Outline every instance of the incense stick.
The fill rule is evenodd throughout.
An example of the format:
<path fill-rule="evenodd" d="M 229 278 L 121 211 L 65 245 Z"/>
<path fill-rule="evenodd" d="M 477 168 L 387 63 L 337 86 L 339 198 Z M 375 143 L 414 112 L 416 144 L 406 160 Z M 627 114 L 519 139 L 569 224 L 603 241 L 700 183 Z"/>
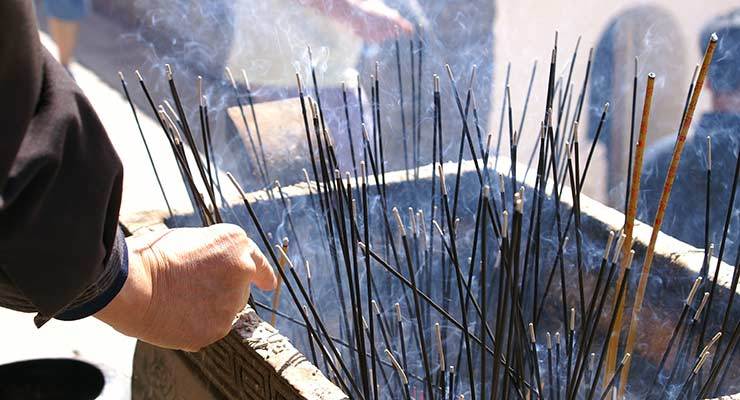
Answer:
<path fill-rule="evenodd" d="M 420 344 L 420 350 L 422 354 L 422 359 L 426 380 L 425 384 L 427 396 L 432 398 L 433 394 L 431 370 L 429 362 L 424 333 L 424 329 L 422 325 L 420 300 L 416 288 L 415 273 L 411 259 L 411 255 L 405 228 L 403 224 L 397 208 L 393 208 L 392 212 L 396 220 L 403 245 L 405 251 L 409 277 L 409 280 L 412 286 L 412 295 L 414 303 L 414 311 L 412 318 L 416 318 L 418 335 Z M 466 325 L 465 316 L 463 313 L 463 324 Z"/>
<path fill-rule="evenodd" d="M 669 200 L 673 183 L 677 174 L 678 166 L 692 120 L 712 58 L 718 39 L 716 34 L 712 34 L 705 52 L 702 64 L 687 112 L 678 135 L 671 162 L 658 206 L 652 232 L 638 286 L 633 307 L 630 327 L 624 352 L 633 352 L 634 344 L 636 337 L 639 313 L 640 313 L 654 254 L 657 237 L 663 221 L 663 217 Z M 628 362 L 622 373 L 622 378 L 620 382 L 619 395 L 623 394 L 629 374 L 630 364 Z"/>
<path fill-rule="evenodd" d="M 268 188 L 270 180 L 265 170 L 263 169 L 263 165 L 260 161 L 260 157 L 252 135 L 251 129 L 249 126 L 243 104 L 233 75 L 229 67 L 225 67 L 225 72 L 231 84 L 234 94 L 246 132 L 248 141 L 251 148 L 255 163 L 256 163 L 259 175 L 263 182 L 264 188 Z M 299 80 L 299 92 L 302 93 L 301 86 Z M 301 95 L 302 105 L 303 107 L 303 100 Z M 315 177 L 318 182 L 318 176 L 315 176 Z M 298 74 L 296 74 L 297 78 Z"/>
<path fill-rule="evenodd" d="M 169 212 L 170 218 L 175 218 L 172 209 L 165 192 L 158 172 L 153 159 L 149 146 L 145 137 L 134 105 L 131 99 L 123 74 L 119 71 L 118 73 L 124 93 L 131 109 L 144 146 L 158 185 L 164 201 Z"/>
<path fill-rule="evenodd" d="M 623 231 L 626 237 L 621 249 L 616 250 L 622 252 L 622 260 L 626 261 L 626 255 L 633 244 L 633 231 L 637 212 L 642 170 L 648 130 L 655 80 L 655 74 L 649 72 L 647 79 L 638 141 L 636 147 L 636 152 L 632 170 L 633 174 L 631 178 L 631 188 Z M 617 355 L 617 348 L 620 338 L 624 309 L 618 308 L 615 326 L 616 331 L 611 340 L 607 356 L 605 376 L 607 379 L 611 378 L 616 361 Z M 626 266 L 622 265 L 620 271 L 620 277 L 624 273 Z M 630 347 L 626 352 L 633 352 Z M 629 371 L 629 364 L 625 370 Z"/>
<path fill-rule="evenodd" d="M 638 70 L 638 64 L 639 60 L 637 56 L 634 57 L 634 69 L 633 84 L 632 99 L 630 123 L 630 136 L 628 152 L 627 167 L 627 176 L 624 208 L 625 218 L 625 226 L 627 223 L 627 219 L 630 197 L 631 199 L 631 187 L 632 179 L 633 155 L 635 135 L 635 119 L 637 96 Z"/>
<path fill-rule="evenodd" d="M 341 378 L 340 382 L 345 389 L 350 391 L 350 385 L 354 391 L 361 398 L 365 399 L 358 387 L 342 359 L 340 354 L 334 345 L 328 332 L 313 304 L 309 302 L 307 306 L 311 313 L 322 334 L 327 338 L 327 342 L 336 362 L 338 363 L 349 384 L 348 386 Z M 236 180 L 229 172 L 227 175 L 239 193 L 256 228 L 263 243 L 267 249 L 271 259 L 275 264 L 279 264 L 278 259 L 252 207 L 245 194 Z M 287 276 L 282 269 L 277 269 L 278 272 L 285 283 L 289 293 L 295 304 L 301 304 L 296 293 L 291 284 L 288 285 Z M 289 258 L 286 257 L 289 267 L 288 269 L 292 274 L 296 284 L 304 299 L 309 299 L 308 294 L 295 273 Z M 302 308 L 297 308 L 301 314 L 308 327 L 309 323 L 308 315 L 304 312 Z M 333 365 L 332 370 L 338 378 L 341 372 Z M 321 343 L 320 337 L 312 330 L 312 335 L 316 338 L 317 342 Z M 325 357 L 329 357 L 329 353 L 322 345 L 321 347 Z"/>
<path fill-rule="evenodd" d="M 276 311 L 279 310 L 280 302 L 280 297 L 282 286 L 282 278 L 278 276 L 277 282 L 274 292 L 273 290 L 272 306 L 273 312 L 271 316 L 270 323 L 273 326 L 275 326 L 276 320 Z M 286 237 L 283 241 L 281 250 L 282 250 L 280 260 L 279 258 L 278 268 L 284 269 L 286 262 L 286 258 L 282 254 L 284 252 L 287 256 L 288 246 L 288 240 Z"/>
<path fill-rule="evenodd" d="M 398 83 L 399 105 L 402 135 L 404 165 L 406 173 L 406 181 L 410 181 L 409 170 L 408 147 L 408 139 L 405 112 L 404 97 L 402 71 L 401 66 L 399 35 L 397 31 L 395 41 L 395 46 L 396 64 Z M 411 81 L 412 89 L 412 102 L 415 102 L 415 84 L 413 76 L 414 70 L 413 64 L 414 60 L 413 55 L 413 42 L 411 42 L 411 51 L 412 55 L 411 60 L 411 71 L 412 77 Z M 412 104 L 412 128 L 416 122 L 415 108 L 415 104 Z M 414 145 L 413 148 L 415 148 L 415 137 L 412 132 Z"/>

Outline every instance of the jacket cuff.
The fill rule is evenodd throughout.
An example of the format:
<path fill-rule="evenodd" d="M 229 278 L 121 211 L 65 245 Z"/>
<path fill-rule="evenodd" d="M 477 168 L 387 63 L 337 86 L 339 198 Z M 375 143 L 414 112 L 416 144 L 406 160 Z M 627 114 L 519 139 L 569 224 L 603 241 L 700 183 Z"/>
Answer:
<path fill-rule="evenodd" d="M 56 319 L 68 321 L 81 319 L 93 315 L 109 304 L 122 288 L 128 276 L 128 251 L 124 235 L 120 228 L 117 231 L 115 241 L 108 258 L 104 272 L 100 278 L 92 285 L 68 307 L 60 313 L 55 316 Z"/>

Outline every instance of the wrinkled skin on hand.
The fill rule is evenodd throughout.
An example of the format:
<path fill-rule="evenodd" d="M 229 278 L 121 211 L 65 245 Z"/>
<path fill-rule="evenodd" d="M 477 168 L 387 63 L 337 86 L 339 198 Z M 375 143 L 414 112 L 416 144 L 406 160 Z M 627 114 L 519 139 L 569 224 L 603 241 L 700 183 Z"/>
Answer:
<path fill-rule="evenodd" d="M 252 283 L 262 290 L 273 290 L 276 284 L 276 279 L 271 266 L 257 246 L 238 225 L 219 224 L 205 228 L 179 228 L 131 237 L 127 241 L 129 252 L 129 276 L 122 290 L 96 317 L 107 323 L 120 332 L 158 346 L 189 351 L 196 351 L 224 337 L 229 332 L 235 315 L 244 308 L 248 300 Z"/>

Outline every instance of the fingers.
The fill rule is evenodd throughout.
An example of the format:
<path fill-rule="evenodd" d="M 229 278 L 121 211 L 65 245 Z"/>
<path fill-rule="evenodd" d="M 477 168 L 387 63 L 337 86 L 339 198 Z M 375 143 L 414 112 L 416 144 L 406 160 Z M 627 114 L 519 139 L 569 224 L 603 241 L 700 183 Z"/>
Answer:
<path fill-rule="evenodd" d="M 267 259 L 257 246 L 252 242 L 250 249 L 250 256 L 255 266 L 255 271 L 253 276 L 251 277 L 254 284 L 262 290 L 267 291 L 275 289 L 277 282 L 273 269 Z"/>
<path fill-rule="evenodd" d="M 267 259 L 257 246 L 246 234 L 241 228 L 235 225 L 227 224 L 217 224 L 207 228 L 224 236 L 229 237 L 232 244 L 231 251 L 237 251 L 241 257 L 240 259 L 249 274 L 248 279 L 260 289 L 268 291 L 274 289 L 277 281 L 272 267 Z M 249 267 L 254 266 L 254 271 Z"/>

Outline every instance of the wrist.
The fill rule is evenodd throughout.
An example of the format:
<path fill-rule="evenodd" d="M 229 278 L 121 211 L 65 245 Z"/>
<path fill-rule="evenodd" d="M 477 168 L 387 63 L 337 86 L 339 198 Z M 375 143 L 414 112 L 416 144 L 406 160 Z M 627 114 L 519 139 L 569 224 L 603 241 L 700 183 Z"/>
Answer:
<path fill-rule="evenodd" d="M 142 326 L 140 321 L 146 318 L 151 300 L 152 290 L 151 277 L 140 250 L 132 240 L 128 240 L 128 275 L 125 283 L 119 292 L 108 305 L 94 315 L 98 319 L 110 325 L 124 334 L 135 336 L 141 335 L 137 328 Z"/>

